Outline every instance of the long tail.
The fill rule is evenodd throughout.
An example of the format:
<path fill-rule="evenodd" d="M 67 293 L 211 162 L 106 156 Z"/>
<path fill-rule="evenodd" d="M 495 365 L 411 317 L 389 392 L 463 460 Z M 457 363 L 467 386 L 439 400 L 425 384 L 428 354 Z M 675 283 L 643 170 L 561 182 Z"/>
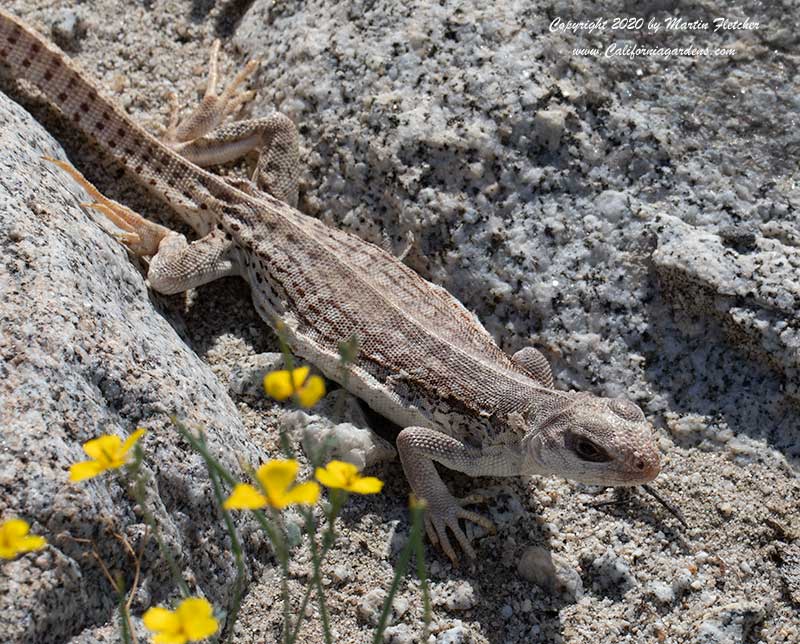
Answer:
<path fill-rule="evenodd" d="M 186 220 L 204 234 L 205 220 L 202 213 L 214 199 L 234 201 L 239 193 L 216 177 L 192 164 L 163 144 L 137 124 L 113 101 L 103 96 L 101 90 L 62 51 L 16 17 L 0 8 L 0 68 L 9 68 L 12 77 L 25 79 L 39 88 L 64 115 L 152 192 L 180 212 L 197 213 Z"/>

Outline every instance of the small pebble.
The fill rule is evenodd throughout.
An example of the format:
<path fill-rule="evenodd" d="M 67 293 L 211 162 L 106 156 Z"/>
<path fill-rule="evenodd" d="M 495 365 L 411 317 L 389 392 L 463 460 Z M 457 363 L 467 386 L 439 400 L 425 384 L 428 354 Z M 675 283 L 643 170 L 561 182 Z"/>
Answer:
<path fill-rule="evenodd" d="M 436 644 L 465 644 L 469 641 L 467 638 L 467 634 L 463 626 L 459 625 L 439 633 L 435 640 Z"/>
<path fill-rule="evenodd" d="M 87 32 L 84 22 L 80 15 L 72 9 L 65 9 L 55 14 L 55 19 L 51 26 L 51 34 L 55 42 L 63 49 L 70 51 L 74 51 L 78 49 L 80 41 L 84 38 Z"/>
<path fill-rule="evenodd" d="M 717 509 L 720 514 L 725 518 L 729 518 L 733 515 L 734 511 L 733 507 L 728 503 L 724 503 L 717 505 Z"/>
<path fill-rule="evenodd" d="M 437 606 L 443 606 L 447 609 L 456 611 L 465 610 L 469 610 L 477 605 L 477 597 L 473 586 L 467 581 L 452 581 L 442 584 L 431 584 L 431 599 L 433 604 Z"/>
<path fill-rule="evenodd" d="M 360 618 L 369 624 L 373 626 L 378 624 L 379 619 L 383 604 L 386 598 L 386 591 L 379 588 L 374 588 L 363 595 L 359 601 L 357 607 L 357 611 Z"/>
<path fill-rule="evenodd" d="M 675 593 L 671 585 L 661 581 L 654 581 L 649 584 L 648 589 L 661 603 L 668 604 L 672 603 L 675 598 Z"/>

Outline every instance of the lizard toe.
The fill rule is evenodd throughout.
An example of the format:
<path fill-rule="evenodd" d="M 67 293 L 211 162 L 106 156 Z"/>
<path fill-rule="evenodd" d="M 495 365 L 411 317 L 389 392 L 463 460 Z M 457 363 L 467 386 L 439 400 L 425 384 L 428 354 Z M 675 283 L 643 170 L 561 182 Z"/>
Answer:
<path fill-rule="evenodd" d="M 488 496 L 476 493 L 474 493 L 464 497 L 456 498 L 457 503 L 461 506 L 472 505 L 482 505 L 488 502 L 489 498 Z"/>
<path fill-rule="evenodd" d="M 469 558 L 474 560 L 476 558 L 476 554 L 467 537 L 459 525 L 457 519 L 452 518 L 447 520 L 447 526 L 448 526 L 458 542 L 462 550 L 467 556 Z"/>
<path fill-rule="evenodd" d="M 445 554 L 451 561 L 454 565 L 458 566 L 458 557 L 453 548 L 447 535 L 447 528 L 450 522 L 434 516 L 431 521 L 435 529 L 436 535 L 436 541 Z"/>
<path fill-rule="evenodd" d="M 482 527 L 492 534 L 496 533 L 496 527 L 492 521 L 483 515 L 462 509 L 458 513 L 458 517 L 476 524 Z"/>
<path fill-rule="evenodd" d="M 426 532 L 429 539 L 433 545 L 438 545 L 438 537 L 435 529 L 430 517 L 426 515 L 424 518 L 424 523 Z"/>

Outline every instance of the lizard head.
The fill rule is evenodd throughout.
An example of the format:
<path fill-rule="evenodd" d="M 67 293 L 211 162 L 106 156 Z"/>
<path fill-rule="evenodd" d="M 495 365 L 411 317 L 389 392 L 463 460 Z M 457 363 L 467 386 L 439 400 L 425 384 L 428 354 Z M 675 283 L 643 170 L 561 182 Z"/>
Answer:
<path fill-rule="evenodd" d="M 572 393 L 558 398 L 536 411 L 533 422 L 528 421 L 527 450 L 534 469 L 589 484 L 615 486 L 639 485 L 654 479 L 660 471 L 660 455 L 655 443 L 653 429 L 638 406 L 625 398 L 602 398 L 586 393 Z"/>

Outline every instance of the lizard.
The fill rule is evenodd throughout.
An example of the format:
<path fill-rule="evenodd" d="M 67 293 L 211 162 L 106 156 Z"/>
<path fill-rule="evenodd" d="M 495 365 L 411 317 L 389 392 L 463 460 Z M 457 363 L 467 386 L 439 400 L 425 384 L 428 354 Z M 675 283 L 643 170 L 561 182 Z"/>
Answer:
<path fill-rule="evenodd" d="M 638 405 L 624 397 L 604 398 L 591 393 L 556 389 L 548 359 L 532 345 L 508 356 L 477 318 L 445 289 L 428 281 L 386 250 L 297 210 L 298 132 L 290 119 L 279 114 L 255 120 L 224 123 L 252 94 L 237 89 L 256 66 L 249 62 L 222 93 L 216 92 L 218 43 L 212 47 L 207 93 L 192 114 L 179 124 L 175 98 L 167 134 L 160 140 L 140 126 L 57 47 L 13 15 L 0 9 L 0 68 L 13 79 L 31 83 L 102 151 L 175 212 L 197 234 L 194 240 L 147 219 L 116 201 L 106 198 L 69 164 L 58 161 L 95 199 L 90 204 L 118 227 L 117 239 L 134 255 L 150 259 L 146 277 L 151 289 L 162 294 L 179 293 L 224 276 L 237 275 L 248 281 L 255 308 L 270 327 L 279 326 L 292 351 L 365 402 L 371 409 L 401 427 L 396 443 L 402 467 L 413 493 L 426 503 L 424 524 L 428 536 L 455 564 L 460 560 L 447 532 L 470 559 L 476 554 L 459 521 L 464 520 L 494 530 L 491 520 L 464 507 L 470 499 L 456 499 L 444 483 L 434 463 L 473 476 L 553 475 L 601 486 L 634 486 L 653 480 L 661 469 L 653 428 Z M 257 151 L 257 168 L 251 180 L 224 178 L 204 168 Z M 353 361 L 341 367 L 338 346 L 355 335 L 360 349 Z"/>

